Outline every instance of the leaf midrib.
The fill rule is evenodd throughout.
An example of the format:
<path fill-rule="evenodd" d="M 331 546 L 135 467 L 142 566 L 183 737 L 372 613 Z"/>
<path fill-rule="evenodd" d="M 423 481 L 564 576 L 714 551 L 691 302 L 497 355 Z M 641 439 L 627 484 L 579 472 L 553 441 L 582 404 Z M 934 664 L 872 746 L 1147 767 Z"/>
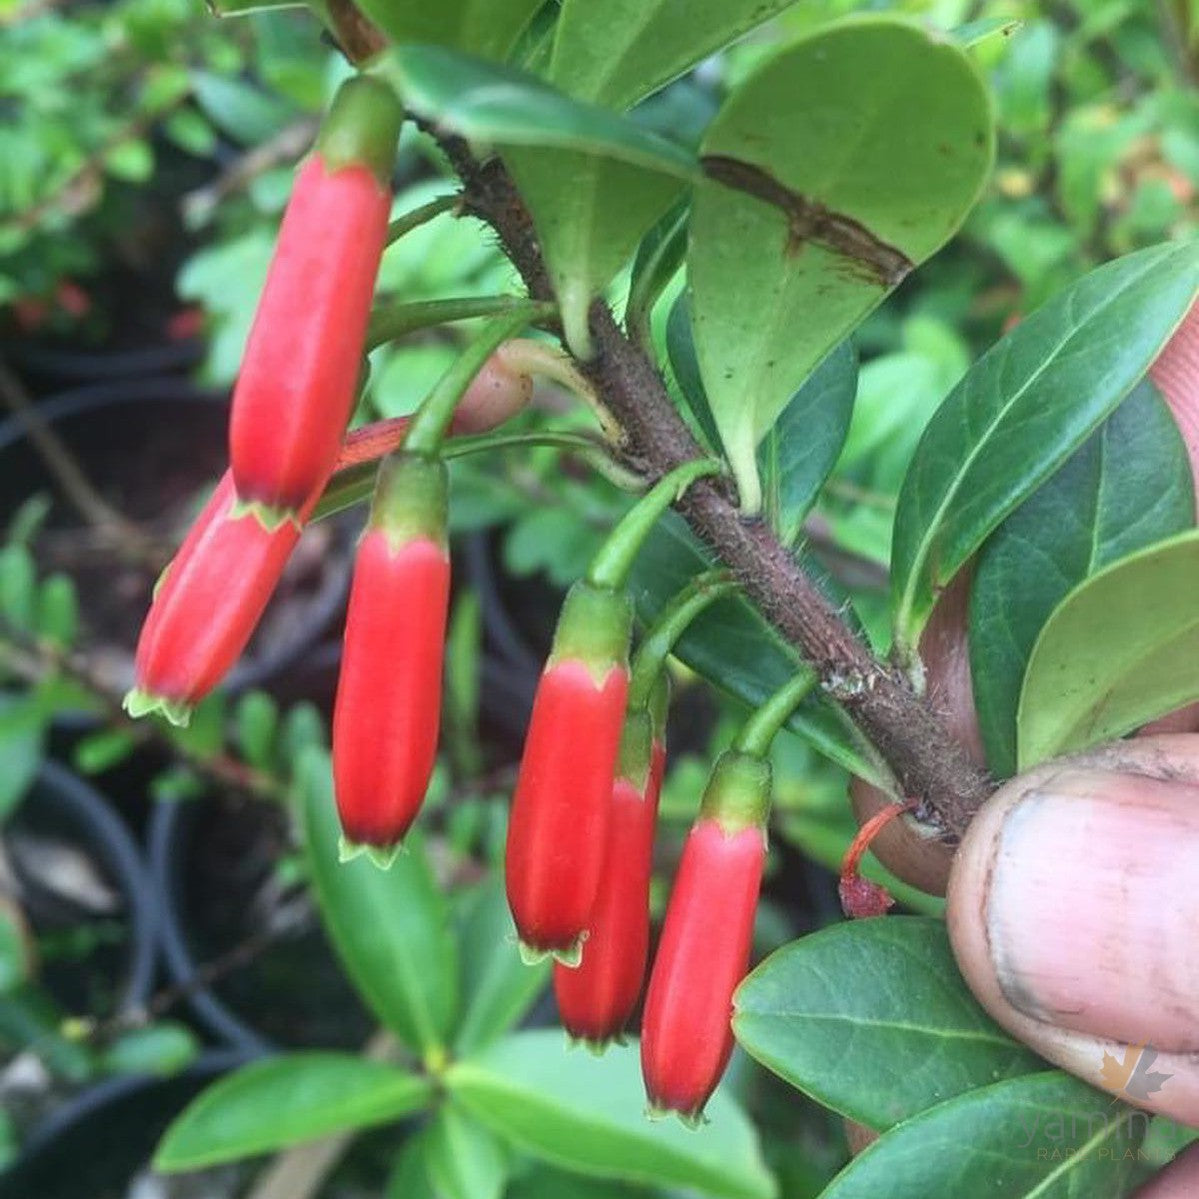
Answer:
<path fill-rule="evenodd" d="M 741 1009 L 736 1016 L 762 1016 L 830 1023 L 840 1023 L 855 1027 L 878 1028 L 923 1035 L 946 1040 L 962 1040 L 989 1043 L 1012 1049 L 1020 1049 L 1019 1045 L 1007 1038 L 983 1030 L 975 1031 L 963 1029 L 941 1029 L 904 1022 L 891 1022 L 880 1019 L 849 1017 L 842 1014 L 785 1009 L 773 1009 L 768 1013 Z"/>

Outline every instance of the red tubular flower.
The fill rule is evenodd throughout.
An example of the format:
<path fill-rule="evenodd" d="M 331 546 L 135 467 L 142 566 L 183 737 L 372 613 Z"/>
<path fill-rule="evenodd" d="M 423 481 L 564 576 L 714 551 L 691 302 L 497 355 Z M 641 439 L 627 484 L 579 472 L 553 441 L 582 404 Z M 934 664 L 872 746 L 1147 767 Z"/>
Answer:
<path fill-rule="evenodd" d="M 647 768 L 642 757 L 642 770 L 630 769 L 623 763 L 613 788 L 609 831 L 601 881 L 590 921 L 582 962 L 573 969 L 556 962 L 553 975 L 554 989 L 563 1026 L 573 1037 L 599 1046 L 620 1035 L 636 1006 L 644 979 L 649 937 L 649 898 L 655 826 L 666 752 L 661 741 L 652 740 Z M 649 737 L 647 713 L 627 719 L 621 757 L 625 758 L 632 742 Z M 632 726 L 643 723 L 648 726 L 643 730 Z"/>
<path fill-rule="evenodd" d="M 298 509 L 331 473 L 354 403 L 376 275 L 385 242 L 391 198 L 389 183 L 402 111 L 387 85 L 360 76 L 345 83 L 333 103 L 314 152 L 300 170 L 279 233 L 276 249 L 253 323 L 234 394 L 230 427 L 230 456 L 239 497 L 268 513 L 269 525 Z"/>
<path fill-rule="evenodd" d="M 449 601 L 450 565 L 445 539 L 446 478 L 441 463 L 399 453 L 382 466 L 371 523 L 359 546 L 354 570 L 333 721 L 333 767 L 338 810 L 347 841 L 386 849 L 401 840 L 416 817 L 428 787 L 437 749 L 441 703 L 443 649 Z"/>
<path fill-rule="evenodd" d="M 647 993 L 642 1024 L 641 1061 L 651 1112 L 674 1111 L 689 1123 L 701 1120 L 703 1108 L 722 1076 L 733 1047 L 731 1024 L 733 993 L 748 969 L 755 913 L 766 848 L 763 820 L 769 797 L 769 764 L 748 754 L 725 753 L 715 767 L 700 816 L 688 836 L 669 903 Z"/>
<path fill-rule="evenodd" d="M 190 708 L 215 687 L 237 660 L 248 641 L 299 538 L 300 524 L 290 520 L 269 531 L 250 514 L 236 515 L 237 498 L 231 473 L 227 471 L 160 581 L 139 638 L 135 664 L 135 688 L 126 696 L 125 707 L 135 716 L 158 710 L 176 723 L 186 723 Z"/>
<path fill-rule="evenodd" d="M 509 902 L 525 955 L 551 954 L 576 964 L 597 893 L 607 845 L 613 785 L 627 695 L 628 670 L 625 658 L 631 614 L 624 596 L 580 582 L 570 591 L 556 635 L 553 653 L 538 685 L 514 797 L 506 853 L 506 883 Z"/>

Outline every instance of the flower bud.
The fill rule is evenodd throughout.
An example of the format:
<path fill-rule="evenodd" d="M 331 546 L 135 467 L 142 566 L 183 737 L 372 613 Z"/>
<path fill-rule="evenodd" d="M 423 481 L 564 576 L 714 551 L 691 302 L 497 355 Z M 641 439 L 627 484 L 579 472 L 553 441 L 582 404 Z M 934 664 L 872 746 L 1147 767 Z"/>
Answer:
<path fill-rule="evenodd" d="M 232 667 L 249 640 L 299 538 L 300 523 L 290 520 L 269 531 L 252 514 L 239 514 L 232 474 L 227 471 L 159 582 L 139 638 L 135 663 L 135 686 L 125 699 L 125 708 L 136 717 L 157 710 L 176 723 L 186 723 L 190 708 L 211 691 Z"/>
<path fill-rule="evenodd" d="M 386 240 L 391 194 L 388 184 L 402 112 L 388 87 L 376 80 L 360 76 L 345 83 L 335 99 L 315 150 L 300 170 L 284 216 L 234 392 L 230 428 L 230 456 L 238 494 L 271 526 L 297 510 L 331 473 L 354 405 L 377 270 Z"/>

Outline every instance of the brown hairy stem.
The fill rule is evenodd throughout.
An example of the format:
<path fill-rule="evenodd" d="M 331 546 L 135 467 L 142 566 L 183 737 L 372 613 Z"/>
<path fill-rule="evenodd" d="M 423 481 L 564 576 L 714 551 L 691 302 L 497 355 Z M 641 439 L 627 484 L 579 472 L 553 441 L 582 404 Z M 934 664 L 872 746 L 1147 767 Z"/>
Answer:
<path fill-rule="evenodd" d="M 939 824 L 949 838 L 959 838 L 993 786 L 925 701 L 914 693 L 900 672 L 875 658 L 762 521 L 743 519 L 726 482 L 704 478 L 692 486 L 677 506 L 692 529 L 734 574 L 765 617 L 815 666 L 825 691 L 850 713 L 892 769 L 902 796 L 919 802 L 921 814 Z M 703 453 L 677 412 L 651 359 L 620 329 L 606 304 L 596 299 L 589 313 L 593 358 L 577 364 L 624 432 L 623 451 L 631 464 L 652 479 Z M 464 209 L 491 225 L 534 299 L 553 299 L 553 292 L 528 211 L 499 160 L 478 163 L 462 140 L 442 136 L 439 140 L 464 185 Z"/>

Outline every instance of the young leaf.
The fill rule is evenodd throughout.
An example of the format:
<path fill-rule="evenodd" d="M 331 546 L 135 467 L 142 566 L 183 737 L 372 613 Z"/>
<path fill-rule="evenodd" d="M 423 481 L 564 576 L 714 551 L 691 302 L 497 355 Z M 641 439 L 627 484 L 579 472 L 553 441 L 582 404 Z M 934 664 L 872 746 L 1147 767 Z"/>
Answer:
<path fill-rule="evenodd" d="M 754 450 L 806 375 L 908 272 L 948 240 L 970 210 L 991 166 L 993 132 L 987 92 L 966 51 L 899 19 L 874 17 L 819 30 L 774 55 L 738 88 L 708 129 L 700 153 L 706 179 L 695 191 L 687 268 L 696 345 L 707 393 L 747 511 L 757 511 L 760 497 Z"/>
<path fill-rule="evenodd" d="M 1144 1113 L 1135 1113 L 1076 1079 L 1059 1071 L 1046 1071 L 973 1090 L 934 1107 L 893 1128 L 851 1162 L 822 1194 L 821 1199 L 928 1199 L 932 1196 L 968 1196 L 972 1199 L 1062 1199 L 1126 1195 L 1136 1167 L 1136 1151 L 1148 1120 Z"/>
<path fill-rule="evenodd" d="M 893 616 L 897 649 L 910 657 L 938 594 L 1007 514 L 1052 474 L 1132 389 L 1189 308 L 1199 287 L 1199 245 L 1184 243 L 1157 246 L 1107 264 L 1088 274 L 1019 324 L 969 371 L 929 422 L 904 481 L 896 514 L 892 566 Z"/>
<path fill-rule="evenodd" d="M 459 938 L 462 967 L 462 993 L 465 998 L 465 1007 L 453 1041 L 456 1054 L 465 1055 L 478 1051 L 499 1038 L 521 1019 L 550 981 L 550 965 L 548 960 L 529 967 L 523 963 L 517 950 L 515 929 L 500 878 L 491 876 L 463 899 L 459 923 Z"/>
<path fill-rule="evenodd" d="M 663 216 L 641 241 L 632 266 L 625 315 L 626 326 L 646 345 L 650 338 L 650 319 L 654 306 L 682 265 L 685 256 L 687 223 L 689 219 L 689 204 L 682 200 Z"/>
<path fill-rule="evenodd" d="M 260 1154 L 328 1135 L 392 1122 L 426 1106 L 432 1098 L 432 1083 L 393 1066 L 348 1054 L 309 1052 L 290 1054 L 250 1064 L 210 1086 L 172 1122 L 159 1146 L 153 1165 L 163 1173 L 190 1170 Z"/>
<path fill-rule="evenodd" d="M 731 1199 L 770 1199 L 776 1190 L 764 1165 L 751 1123 L 732 1102 L 718 1093 L 708 1107 L 709 1123 L 693 1132 L 676 1122 L 648 1122 L 644 1116 L 644 1094 L 635 1048 L 611 1049 L 602 1058 L 567 1049 L 559 1029 L 518 1033 L 501 1041 L 481 1055 L 452 1065 L 444 1078 L 452 1096 L 495 1132 L 536 1156 L 579 1173 L 685 1188 Z"/>
<path fill-rule="evenodd" d="M 759 705 L 799 671 L 809 669 L 797 651 L 739 594 L 716 602 L 693 622 L 676 646 L 675 655 L 713 684 L 751 706 Z M 670 598 L 695 575 L 713 565 L 680 518 L 670 513 L 657 526 L 638 557 L 630 585 L 640 619 L 651 622 Z M 814 747 L 855 774 L 886 788 L 887 774 L 868 742 L 843 710 L 816 690 L 796 708 L 786 727 L 811 742 Z"/>
<path fill-rule="evenodd" d="M 493 1133 L 453 1102 L 441 1105 L 429 1127 L 425 1158 L 426 1169 L 439 1199 L 500 1199 L 504 1189 L 508 1168 L 508 1155 Z"/>
<path fill-rule="evenodd" d="M 778 949 L 749 975 L 735 995 L 734 1031 L 740 1044 L 758 1061 L 819 1102 L 880 1132 L 950 1097 L 997 1080 L 1044 1069 L 1044 1062 L 997 1027 L 970 994 L 957 969 L 943 921 L 918 917 L 891 917 L 835 925 Z"/>
<path fill-rule="evenodd" d="M 234 712 L 239 747 L 247 762 L 260 770 L 269 771 L 273 766 L 275 741 L 279 726 L 279 713 L 277 704 L 271 696 L 261 691 L 249 691 L 239 699 Z"/>
<path fill-rule="evenodd" d="M 396 43 L 422 43 L 451 47 L 489 59 L 505 60 L 537 11 L 541 8 L 543 0 L 436 0 L 363 0 L 362 9 L 372 21 Z"/>
<path fill-rule="evenodd" d="M 46 726 L 47 715 L 35 692 L 18 696 L 0 692 L 0 824 L 4 821 L 25 795 L 35 778 L 45 752 Z"/>
<path fill-rule="evenodd" d="M 442 1051 L 455 1021 L 457 1006 L 457 946 L 449 925 L 447 906 L 424 855 L 422 841 L 413 833 L 388 870 L 380 869 L 364 855 L 347 862 L 338 861 L 340 834 L 328 756 L 319 750 L 309 750 L 297 771 L 311 874 L 322 919 L 349 975 L 374 1013 L 415 1051 Z"/>
<path fill-rule="evenodd" d="M 396 52 L 406 103 L 416 112 L 433 119 L 438 128 L 477 143 L 499 147 L 532 214 L 562 312 L 568 342 L 582 357 L 590 356 L 587 307 L 635 249 L 639 240 L 678 198 L 686 183 L 697 176 L 697 166 L 691 154 L 622 116 L 571 99 L 529 75 L 431 46 L 402 46 Z"/>
<path fill-rule="evenodd" d="M 621 111 L 688 70 L 693 65 L 792 4 L 796 0 L 607 0 L 602 6 L 591 0 L 565 0 L 558 23 L 549 78 L 568 93 Z"/>
<path fill-rule="evenodd" d="M 978 556 L 971 587 L 969 649 L 975 704 L 991 771 L 1004 778 L 1016 771 L 1016 712 L 1026 665 L 1037 637 L 1050 613 L 1076 584 L 1125 555 L 1186 530 L 1194 523 L 1194 490 L 1186 448 L 1175 421 L 1151 381 L 1141 382 L 1075 455 L 992 534 Z"/>
<path fill-rule="evenodd" d="M 782 542 L 792 546 L 800 537 L 803 521 L 837 461 L 850 426 L 857 384 L 857 354 L 848 339 L 832 351 L 794 394 L 758 448 L 758 462 L 763 485 L 766 511 Z"/>
<path fill-rule="evenodd" d="M 685 294 L 680 294 L 673 304 L 667 320 L 666 347 L 671 370 L 685 404 L 698 425 L 709 448 L 716 452 L 721 452 L 720 435 L 705 392 L 695 348 L 693 332 Z"/>
<path fill-rule="evenodd" d="M 1088 579 L 1068 594 L 1046 621 L 1029 659 L 1018 710 L 1018 767 L 1022 771 L 1048 758 L 1122 735 L 1199 697 L 1199 676 L 1194 669 L 1199 652 L 1199 530 L 1191 531 L 1125 558 Z"/>

